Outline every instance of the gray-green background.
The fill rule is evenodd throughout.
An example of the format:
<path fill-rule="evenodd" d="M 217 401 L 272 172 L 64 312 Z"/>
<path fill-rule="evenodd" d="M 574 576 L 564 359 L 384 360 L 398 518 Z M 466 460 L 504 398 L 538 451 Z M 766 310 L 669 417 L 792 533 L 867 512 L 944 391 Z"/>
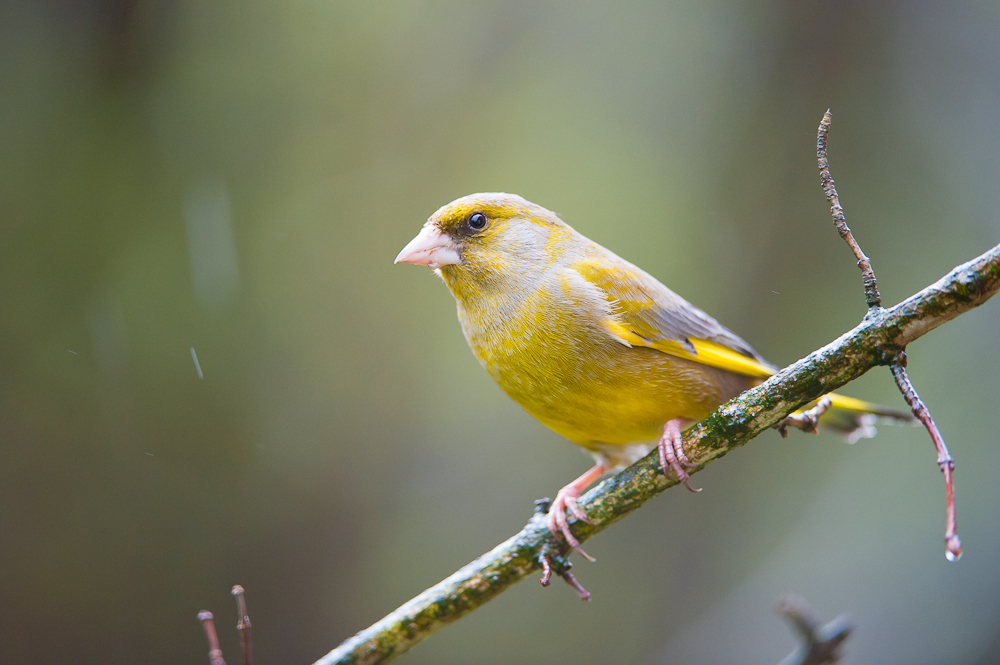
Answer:
<path fill-rule="evenodd" d="M 206 662 L 197 610 L 214 610 L 229 662 L 238 662 L 231 584 L 247 587 L 259 663 L 307 663 L 521 528 L 533 505 L 587 468 L 587 457 L 531 419 L 497 389 L 464 345 L 448 290 L 429 271 L 391 261 L 436 207 L 474 191 L 513 191 L 560 213 L 569 224 L 639 265 L 734 329 L 776 364 L 791 362 L 852 327 L 864 313 L 860 275 L 831 225 L 814 163 L 815 128 L 827 106 L 835 112 L 830 155 L 849 221 L 875 266 L 886 302 L 896 302 L 999 242 L 1000 5 L 995 2 L 931 3 L 787 0 L 783 2 L 137 2 L 6 2 L 0 9 L 0 657 L 3 662 Z M 775 663 L 795 644 L 773 607 L 781 592 L 803 593 L 826 619 L 848 611 L 857 622 L 845 663 L 991 663 L 1000 660 L 1000 447 L 997 440 L 1000 302 L 992 302 L 911 346 L 911 374 L 956 455 L 962 562 L 945 562 L 943 485 L 930 442 L 920 428 L 884 428 L 877 439 L 849 446 L 834 437 L 768 434 L 696 476 L 701 495 L 672 490 L 587 545 L 600 562 L 575 568 L 595 600 L 585 605 L 560 584 L 544 590 L 531 579 L 412 650 L 409 663 Z M 901 405 L 887 370 L 850 385 L 848 394 Z"/>

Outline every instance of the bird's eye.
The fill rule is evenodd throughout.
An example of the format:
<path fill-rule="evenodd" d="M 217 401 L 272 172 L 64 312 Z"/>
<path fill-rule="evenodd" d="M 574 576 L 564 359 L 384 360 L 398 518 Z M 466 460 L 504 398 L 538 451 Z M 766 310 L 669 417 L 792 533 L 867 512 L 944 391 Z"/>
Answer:
<path fill-rule="evenodd" d="M 481 230 L 486 226 L 487 222 L 487 218 L 484 214 L 480 213 L 473 213 L 468 219 L 468 224 L 471 229 L 476 230 Z"/>

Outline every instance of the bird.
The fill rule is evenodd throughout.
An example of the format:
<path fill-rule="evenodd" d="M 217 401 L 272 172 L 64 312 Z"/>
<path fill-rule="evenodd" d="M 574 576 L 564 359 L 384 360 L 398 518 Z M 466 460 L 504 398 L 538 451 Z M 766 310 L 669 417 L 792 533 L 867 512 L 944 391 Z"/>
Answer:
<path fill-rule="evenodd" d="M 690 489 L 687 458 L 682 447 L 682 431 L 734 397 L 778 372 L 776 367 L 762 358 L 748 343 L 643 270 L 574 230 L 554 213 L 513 193 L 476 193 L 458 199 L 436 210 L 394 261 L 430 267 L 442 279 L 455 299 L 462 332 L 474 355 L 502 390 L 538 421 L 590 453 L 595 466 L 558 491 L 548 510 L 548 530 L 590 560 L 569 528 L 569 516 L 588 522 L 577 501 L 583 491 L 606 473 L 622 469 L 657 447 L 664 474 L 669 469 Z M 832 406 L 818 423 L 844 432 L 852 440 L 873 435 L 875 419 L 910 421 L 913 417 L 846 396 L 831 395 Z"/>

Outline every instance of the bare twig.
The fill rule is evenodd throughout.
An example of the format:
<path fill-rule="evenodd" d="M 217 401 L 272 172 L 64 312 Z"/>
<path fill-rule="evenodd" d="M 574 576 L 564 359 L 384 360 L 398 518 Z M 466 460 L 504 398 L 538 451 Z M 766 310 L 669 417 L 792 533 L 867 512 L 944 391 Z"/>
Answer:
<path fill-rule="evenodd" d="M 779 602 L 778 609 L 785 617 L 802 641 L 801 645 L 780 663 L 780 665 L 824 665 L 838 662 L 842 656 L 841 645 L 853 630 L 854 626 L 845 614 L 822 626 L 815 612 L 802 597 L 795 594 L 787 594 Z"/>
<path fill-rule="evenodd" d="M 902 350 L 890 366 L 897 385 L 914 414 L 924 425 L 931 437 L 937 452 L 937 462 L 944 475 L 946 487 L 946 558 L 950 561 L 958 561 L 963 553 L 960 539 L 956 531 L 957 527 L 952 473 L 955 465 L 937 426 L 928 409 L 917 393 L 906 372 L 906 354 Z"/>
<path fill-rule="evenodd" d="M 817 141 L 817 156 L 821 178 L 822 188 L 831 206 L 831 213 L 837 230 L 853 251 L 858 261 L 858 265 L 862 272 L 867 304 L 871 308 L 881 308 L 881 298 L 874 273 L 869 259 L 864 253 L 854 238 L 853 234 L 847 224 L 829 168 L 826 145 L 826 140 L 832 118 L 829 108 L 824 115 L 819 126 Z"/>
<path fill-rule="evenodd" d="M 820 418 L 832 405 L 832 400 L 829 396 L 825 396 L 811 409 L 797 413 L 793 413 L 779 422 L 775 427 L 783 438 L 787 438 L 788 435 L 787 428 L 792 427 L 799 429 L 807 433 L 818 434 L 817 426 Z"/>
<path fill-rule="evenodd" d="M 547 555 L 543 553 L 540 557 L 540 562 L 543 573 L 540 583 L 542 587 L 549 587 L 552 573 L 552 568 L 551 563 Z"/>
<path fill-rule="evenodd" d="M 567 570 L 564 570 L 559 572 L 560 577 L 577 592 L 581 600 L 588 601 L 591 599 L 591 594 L 578 582 L 573 574 Z"/>
<path fill-rule="evenodd" d="M 572 564 L 567 557 L 562 556 L 557 553 L 553 554 L 549 548 L 543 548 L 537 558 L 543 572 L 540 582 L 543 587 L 549 587 L 553 571 L 576 591 L 581 600 L 589 601 L 592 595 L 584 588 L 570 571 Z"/>
<path fill-rule="evenodd" d="M 890 363 L 893 355 L 909 343 L 959 315 L 981 305 L 1000 290 L 1000 244 L 974 260 L 957 267 L 935 283 L 892 308 L 871 312 L 856 328 L 727 403 L 684 433 L 685 452 L 693 465 L 692 474 L 765 431 L 794 410 L 837 389 L 874 367 Z M 439 629 L 469 613 L 540 568 L 539 554 L 544 551 L 560 551 L 561 544 L 550 534 L 544 514 L 535 514 L 522 531 L 348 640 L 319 660 L 317 664 L 385 662 L 404 652 Z M 591 489 L 577 501 L 593 524 L 574 522 L 570 528 L 581 542 L 602 531 L 678 481 L 663 474 L 656 451 L 635 464 Z"/>
<path fill-rule="evenodd" d="M 941 435 L 929 411 L 920 398 L 906 374 L 905 344 L 890 360 L 890 367 L 899 389 L 914 414 L 926 426 L 938 453 L 938 464 L 944 474 L 946 486 L 946 558 L 950 561 L 958 561 L 962 555 L 961 542 L 956 532 L 956 524 L 953 479 L 954 464 Z M 822 118 L 818 131 L 817 144 L 817 155 L 823 189 L 831 205 L 831 211 L 835 225 L 858 259 L 858 264 L 862 271 L 869 311 L 882 311 L 881 300 L 875 276 L 869 260 L 855 240 L 846 222 L 829 168 L 826 147 L 826 139 L 832 117 L 829 108 Z M 782 436 L 786 435 L 785 429 L 781 429 Z"/>
<path fill-rule="evenodd" d="M 241 643 L 244 665 L 252 665 L 253 661 L 251 627 L 251 623 L 247 611 L 245 600 L 245 591 L 241 585 L 235 585 L 232 590 L 232 594 L 236 597 L 238 616 L 238 620 L 237 629 L 241 638 Z"/>
<path fill-rule="evenodd" d="M 210 611 L 204 610 L 198 613 L 198 618 L 203 625 L 207 640 L 210 648 L 209 655 L 211 665 L 226 665 L 220 648 L 214 622 L 213 615 Z"/>

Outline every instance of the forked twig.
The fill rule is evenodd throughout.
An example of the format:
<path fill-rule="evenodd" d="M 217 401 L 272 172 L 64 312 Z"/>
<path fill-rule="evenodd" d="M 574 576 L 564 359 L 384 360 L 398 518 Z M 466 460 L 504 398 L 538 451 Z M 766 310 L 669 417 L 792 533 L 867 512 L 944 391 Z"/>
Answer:
<path fill-rule="evenodd" d="M 568 560 L 563 560 L 557 559 L 554 565 L 548 548 L 543 548 L 543 550 L 538 556 L 538 561 L 543 572 L 540 582 L 543 587 L 547 587 L 550 585 L 553 572 L 560 576 L 568 585 L 576 591 L 581 600 L 588 601 L 591 599 L 591 595 L 579 582 L 569 570 L 570 564 Z"/>
<path fill-rule="evenodd" d="M 921 421 L 929 432 L 938 454 L 937 462 L 944 475 L 946 487 L 946 558 L 950 561 L 956 561 L 962 557 L 961 542 L 956 532 L 956 524 L 953 479 L 954 464 L 941 435 L 929 411 L 920 398 L 906 374 L 905 344 L 890 358 L 889 365 L 898 387 L 915 416 Z M 882 311 L 881 300 L 871 262 L 860 248 L 847 224 L 829 168 L 826 141 L 832 118 L 829 108 L 824 115 L 819 126 L 817 140 L 817 156 L 823 190 L 829 200 L 834 223 L 843 239 L 848 243 L 858 260 L 859 267 L 862 271 L 866 297 L 870 314 Z"/>
<path fill-rule="evenodd" d="M 780 600 L 778 609 L 802 640 L 802 644 L 779 664 L 782 665 L 824 665 L 838 662 L 842 656 L 841 649 L 842 644 L 855 628 L 845 614 L 822 626 L 815 612 L 802 597 L 795 594 L 787 594 Z"/>

